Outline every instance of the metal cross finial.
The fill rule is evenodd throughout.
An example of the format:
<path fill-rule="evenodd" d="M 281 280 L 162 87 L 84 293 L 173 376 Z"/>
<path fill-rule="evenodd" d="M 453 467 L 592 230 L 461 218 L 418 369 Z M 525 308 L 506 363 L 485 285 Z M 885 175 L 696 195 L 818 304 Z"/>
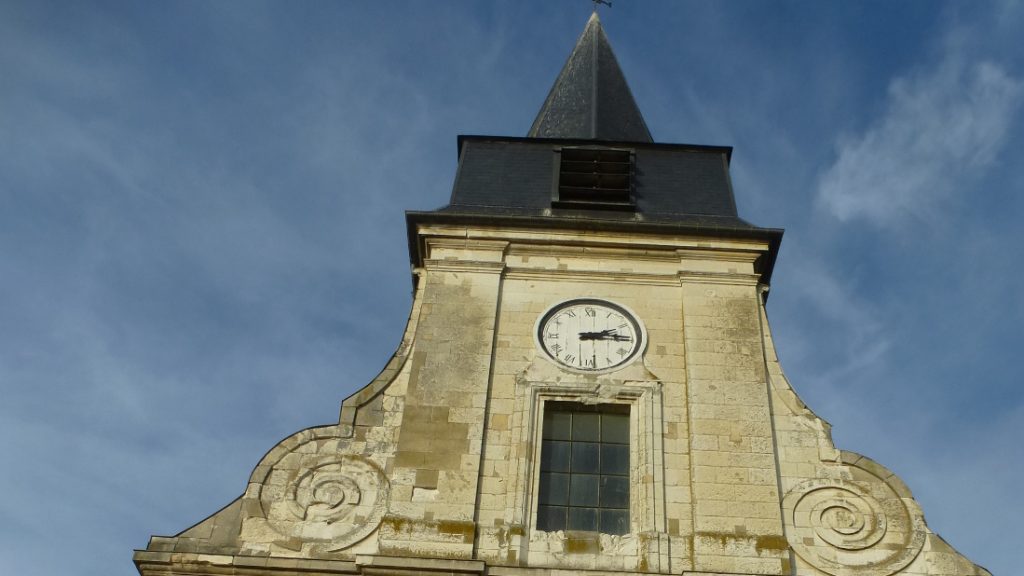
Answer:
<path fill-rule="evenodd" d="M 598 5 L 602 4 L 611 7 L 613 3 L 609 0 L 592 0 L 594 12 L 597 12 L 598 6 Z"/>

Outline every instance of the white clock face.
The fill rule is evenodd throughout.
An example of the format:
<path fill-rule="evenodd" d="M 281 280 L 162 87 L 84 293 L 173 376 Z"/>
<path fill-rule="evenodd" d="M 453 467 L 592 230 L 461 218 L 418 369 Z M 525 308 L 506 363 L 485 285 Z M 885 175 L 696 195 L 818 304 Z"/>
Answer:
<path fill-rule="evenodd" d="M 611 369 L 624 364 L 633 358 L 641 348 L 643 336 L 641 326 L 634 316 L 622 307 L 605 301 L 589 299 L 579 299 L 565 302 L 550 309 L 538 322 L 537 331 L 538 342 L 542 350 L 557 363 L 572 369 L 583 371 L 599 371 Z"/>

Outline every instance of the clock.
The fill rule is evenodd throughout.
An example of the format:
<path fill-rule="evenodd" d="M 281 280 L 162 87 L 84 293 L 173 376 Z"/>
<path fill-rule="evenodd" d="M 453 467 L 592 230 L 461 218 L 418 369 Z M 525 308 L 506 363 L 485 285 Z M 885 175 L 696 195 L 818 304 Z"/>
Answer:
<path fill-rule="evenodd" d="M 643 348 L 645 335 L 641 323 L 632 313 L 622 306 L 606 301 L 595 299 L 575 299 L 557 304 L 544 313 L 537 322 L 536 335 L 538 346 L 548 357 L 561 366 L 574 370 L 591 372 L 610 370 L 624 365 L 634 358 Z"/>

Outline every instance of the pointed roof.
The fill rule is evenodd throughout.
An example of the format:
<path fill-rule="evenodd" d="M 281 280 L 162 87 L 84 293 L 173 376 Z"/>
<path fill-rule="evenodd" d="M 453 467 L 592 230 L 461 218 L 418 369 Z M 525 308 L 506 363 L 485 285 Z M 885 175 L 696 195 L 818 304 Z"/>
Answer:
<path fill-rule="evenodd" d="M 594 11 L 561 71 L 529 131 L 530 137 L 591 139 L 636 142 L 654 142 L 637 106 L 598 17 Z"/>

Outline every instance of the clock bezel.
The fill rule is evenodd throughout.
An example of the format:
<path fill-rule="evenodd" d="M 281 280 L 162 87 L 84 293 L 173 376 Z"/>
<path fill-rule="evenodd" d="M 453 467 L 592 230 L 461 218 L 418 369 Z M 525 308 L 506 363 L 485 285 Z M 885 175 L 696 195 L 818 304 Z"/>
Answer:
<path fill-rule="evenodd" d="M 556 302 L 539 315 L 535 323 L 533 333 L 534 344 L 539 350 L 544 358 L 561 369 L 581 374 L 587 374 L 591 375 L 608 373 L 620 370 L 631 364 L 643 355 L 646 349 L 648 340 L 646 328 L 639 316 L 629 307 L 617 302 L 601 298 L 589 297 L 581 297 Z M 594 369 L 583 368 L 567 364 L 552 354 L 543 343 L 542 330 L 547 320 L 562 309 L 572 306 L 592 304 L 610 308 L 621 314 L 633 325 L 635 333 L 639 339 L 628 356 L 624 357 L 620 362 L 606 368 Z"/>

